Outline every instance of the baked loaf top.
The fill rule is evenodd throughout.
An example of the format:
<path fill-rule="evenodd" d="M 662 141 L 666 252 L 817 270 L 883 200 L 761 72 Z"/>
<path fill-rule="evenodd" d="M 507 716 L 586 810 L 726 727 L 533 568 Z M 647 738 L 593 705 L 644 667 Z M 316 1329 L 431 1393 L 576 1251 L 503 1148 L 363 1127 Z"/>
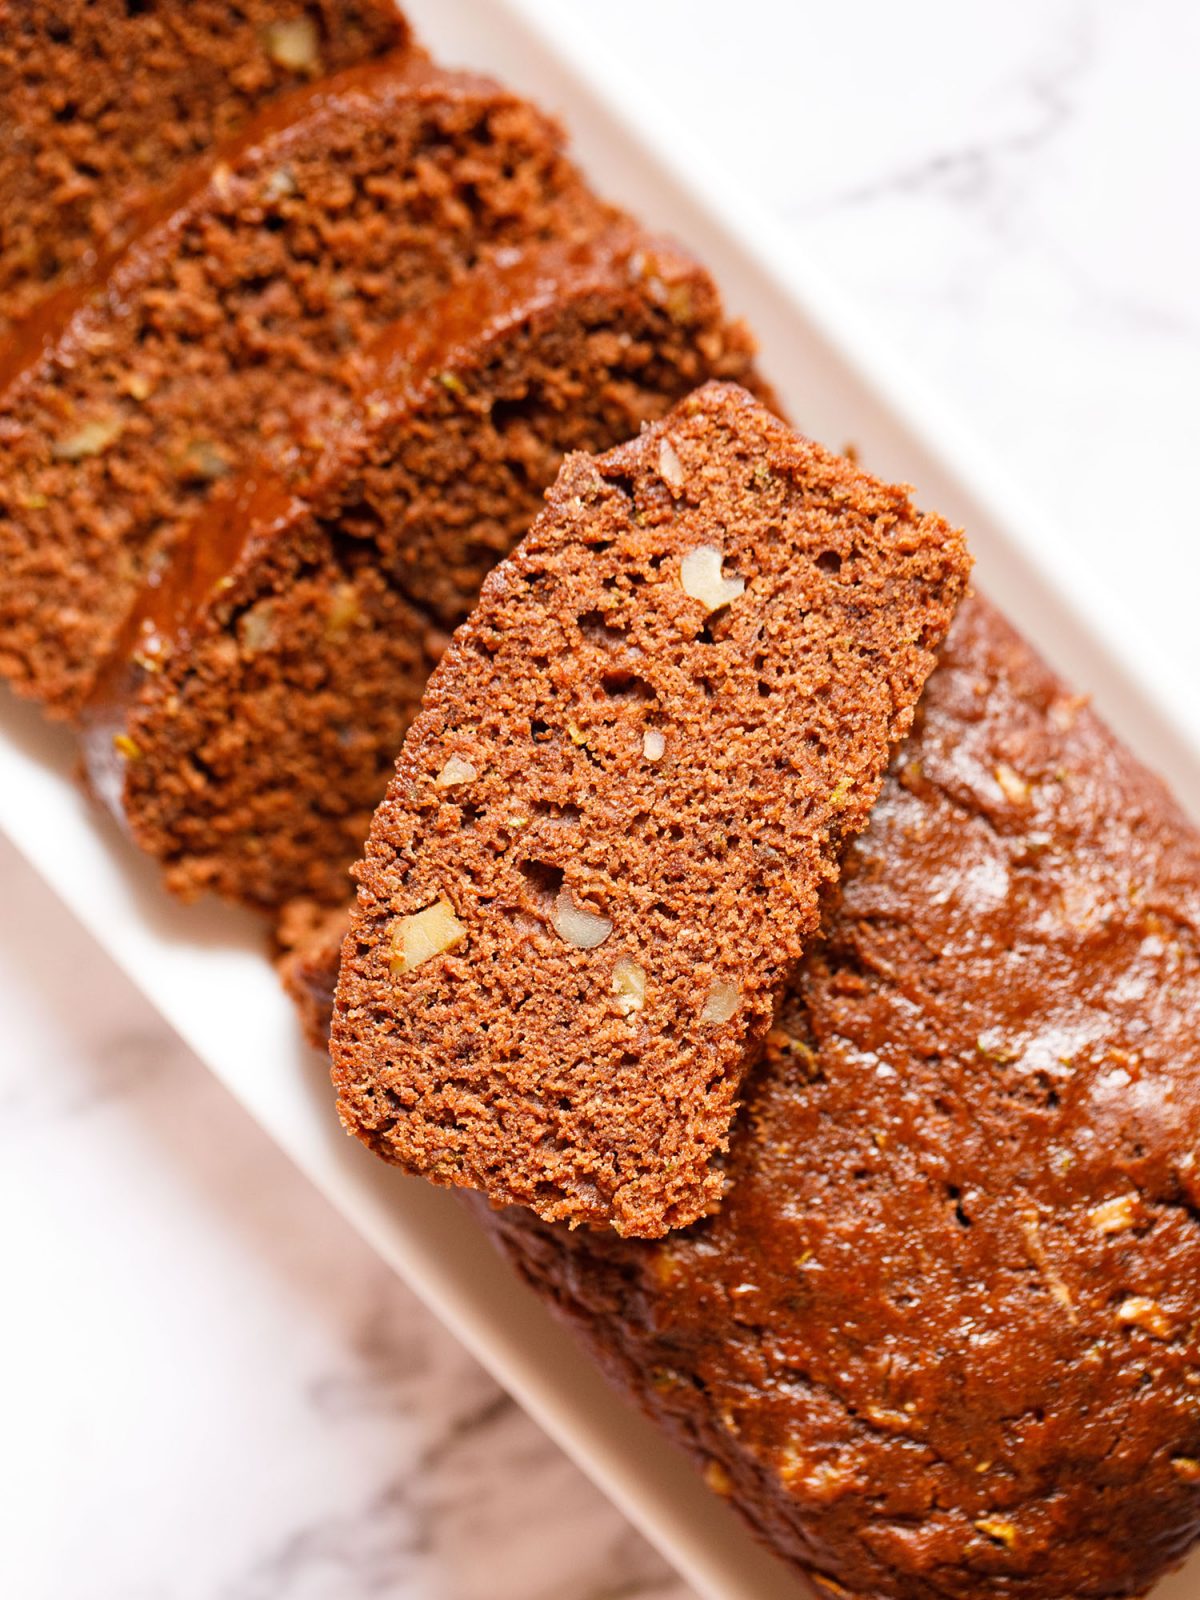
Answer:
<path fill-rule="evenodd" d="M 528 1279 L 573 1321 L 612 1375 L 683 1442 L 775 1551 L 822 1578 L 826 1593 L 905 1600 L 1138 1596 L 1186 1552 L 1200 1528 L 1200 1225 L 1200 839 L 1166 792 L 984 603 L 965 602 L 866 832 L 847 854 L 840 897 L 780 1011 L 763 1065 L 752 1075 L 728 1163 L 730 1187 L 720 1213 L 657 1245 L 544 1226 L 520 1209 L 487 1215 Z"/>
<path fill-rule="evenodd" d="M 339 985 L 332 1043 L 341 1114 L 349 1130 L 408 1169 L 532 1206 L 540 1214 L 652 1236 L 692 1221 L 720 1199 L 722 1176 L 712 1159 L 726 1144 L 745 1064 L 770 1024 L 774 1000 L 817 925 L 819 890 L 833 880 L 842 842 L 862 827 L 965 584 L 968 562 L 960 536 L 889 488 L 794 433 L 736 386 L 711 384 L 608 456 L 569 458 L 526 540 L 486 581 L 480 604 L 435 671 L 358 869 L 359 899 Z"/>
<path fill-rule="evenodd" d="M 0 516 L 0 674 L 62 715 L 79 710 L 134 595 L 184 520 L 252 448 L 286 428 L 299 394 L 339 386 L 348 354 L 496 250 L 594 230 L 612 218 L 563 155 L 560 131 L 525 102 L 483 79 L 439 71 L 408 54 L 291 94 L 262 113 L 216 161 L 191 168 L 100 281 L 54 297 L 23 325 L 15 373 L 0 399 L 6 494 Z"/>
<path fill-rule="evenodd" d="M 409 30 L 391 0 L 163 0 L 134 5 L 125 0 L 13 0 L 0 9 L 0 330 L 43 294 L 87 271 L 96 252 L 107 251 L 132 223 L 139 208 L 190 159 L 234 134 L 250 113 L 280 92 L 405 43 Z"/>
<path fill-rule="evenodd" d="M 165 863 L 170 887 L 188 897 L 208 889 L 270 911 L 297 893 L 343 904 L 351 891 L 349 876 L 428 676 L 451 628 L 466 616 L 487 573 L 525 533 L 566 451 L 609 448 L 713 374 L 754 380 L 750 342 L 742 327 L 728 322 L 709 274 L 680 250 L 624 224 L 583 242 L 552 241 L 480 266 L 442 296 L 392 327 L 354 362 L 356 393 L 298 413 L 286 440 L 219 489 L 174 545 L 168 565 L 143 586 L 123 627 L 118 651 L 87 708 L 84 744 L 90 780 L 143 846 Z"/>

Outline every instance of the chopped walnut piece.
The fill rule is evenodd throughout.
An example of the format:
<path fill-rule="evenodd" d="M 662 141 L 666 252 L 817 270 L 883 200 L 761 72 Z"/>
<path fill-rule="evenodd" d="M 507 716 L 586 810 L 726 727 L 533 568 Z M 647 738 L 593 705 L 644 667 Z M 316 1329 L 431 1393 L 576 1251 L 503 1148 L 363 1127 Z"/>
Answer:
<path fill-rule="evenodd" d="M 136 761 L 142 759 L 143 751 L 136 741 L 130 736 L 124 733 L 118 733 L 113 736 L 113 745 L 115 750 L 128 761 Z"/>
<path fill-rule="evenodd" d="M 705 1483 L 714 1493 L 727 1498 L 733 1493 L 734 1485 L 726 1468 L 717 1460 L 710 1458 L 706 1464 L 703 1475 Z"/>
<path fill-rule="evenodd" d="M 612 932 L 613 924 L 610 919 L 578 907 L 573 900 L 568 889 L 564 888 L 558 893 L 550 919 L 556 931 L 563 940 L 581 949 L 593 949 L 602 944 Z"/>
<path fill-rule="evenodd" d="M 390 965 L 394 976 L 403 976 L 433 957 L 457 946 L 466 939 L 466 929 L 445 900 L 440 900 L 425 909 L 400 919 L 393 929 L 391 938 L 393 953 Z"/>
<path fill-rule="evenodd" d="M 153 391 L 153 382 L 146 374 L 139 372 L 132 372 L 127 375 L 122 384 L 123 391 L 136 401 L 141 402 L 145 401 Z"/>
<path fill-rule="evenodd" d="M 298 187 L 294 174 L 288 166 L 282 166 L 270 174 L 264 186 L 263 195 L 269 201 L 275 201 L 295 195 Z"/>
<path fill-rule="evenodd" d="M 470 761 L 453 754 L 446 761 L 435 779 L 435 787 L 439 789 L 449 788 L 473 781 L 478 775 L 477 770 Z"/>
<path fill-rule="evenodd" d="M 66 437 L 55 442 L 51 447 L 52 457 L 57 461 L 74 463 L 100 455 L 117 440 L 123 429 L 123 422 L 117 416 L 89 421 Z"/>
<path fill-rule="evenodd" d="M 264 600 L 244 614 L 237 625 L 241 648 L 249 654 L 257 653 L 273 644 L 275 633 L 275 609 L 272 600 Z"/>
<path fill-rule="evenodd" d="M 1158 1339 L 1166 1341 L 1172 1337 L 1173 1325 L 1164 1308 L 1155 1300 L 1142 1296 L 1129 1296 L 1119 1307 L 1116 1314 L 1118 1322 L 1126 1326 L 1136 1326 Z"/>
<path fill-rule="evenodd" d="M 796 1450 L 795 1446 L 790 1444 L 782 1451 L 778 1465 L 779 1476 L 793 1491 L 801 1493 L 806 1499 L 822 1503 L 828 1503 L 838 1498 L 855 1485 L 856 1475 L 853 1468 L 834 1461 L 815 1461 Z"/>
<path fill-rule="evenodd" d="M 1190 1457 L 1177 1456 L 1171 1459 L 1171 1467 L 1178 1477 L 1184 1482 L 1191 1485 L 1200 1485 L 1200 1461 Z"/>
<path fill-rule="evenodd" d="M 654 729 L 648 729 L 644 732 L 642 741 L 643 753 L 646 760 L 653 762 L 660 760 L 665 752 L 665 738 L 661 731 Z"/>
<path fill-rule="evenodd" d="M 1013 805 L 1024 806 L 1030 803 L 1031 787 L 1011 766 L 1001 762 L 995 769 L 995 779 L 1005 796 Z"/>
<path fill-rule="evenodd" d="M 361 614 L 361 609 L 356 585 L 349 581 L 338 584 L 332 593 L 330 607 L 326 617 L 325 630 L 327 636 L 335 637 L 346 632 Z"/>
<path fill-rule="evenodd" d="M 611 986 L 618 1009 L 625 1017 L 640 1011 L 644 1008 L 646 989 L 646 970 L 641 964 L 627 957 L 622 957 L 614 964 Z"/>
<path fill-rule="evenodd" d="M 220 161 L 215 163 L 211 173 L 210 181 L 214 192 L 220 200 L 227 201 L 233 191 L 233 173 L 227 162 Z"/>
<path fill-rule="evenodd" d="M 227 475 L 230 470 L 230 462 L 218 447 L 209 440 L 192 440 L 177 456 L 177 470 L 180 477 L 192 482 L 210 482 Z"/>
<path fill-rule="evenodd" d="M 263 29 L 262 38 L 267 54 L 275 64 L 289 71 L 310 73 L 314 75 L 320 71 L 319 35 L 316 23 L 312 18 L 300 16 L 295 18 L 273 22 Z"/>
<path fill-rule="evenodd" d="M 1014 1524 L 1007 1520 L 996 1516 L 988 1516 L 977 1520 L 974 1524 L 975 1528 L 997 1542 L 1012 1550 L 1015 1546 L 1017 1541 L 1017 1530 Z"/>
<path fill-rule="evenodd" d="M 722 571 L 723 555 L 716 547 L 703 545 L 690 551 L 682 557 L 680 569 L 681 586 L 687 595 L 702 602 L 710 613 L 720 609 L 742 595 L 745 589 L 745 580 L 739 576 L 725 577 Z"/>
<path fill-rule="evenodd" d="M 702 1023 L 721 1024 L 730 1020 L 736 1012 L 740 1003 L 740 995 L 737 989 L 726 981 L 715 978 L 710 984 L 701 1017 Z"/>
<path fill-rule="evenodd" d="M 685 481 L 685 472 L 678 454 L 670 440 L 664 437 L 660 442 L 658 457 L 659 473 L 675 497 L 680 493 Z"/>
<path fill-rule="evenodd" d="M 1097 1232 L 1106 1235 L 1118 1233 L 1134 1227 L 1139 1220 L 1141 1209 L 1139 1198 L 1134 1194 L 1126 1194 L 1114 1198 L 1095 1207 L 1088 1214 L 1088 1221 Z"/>

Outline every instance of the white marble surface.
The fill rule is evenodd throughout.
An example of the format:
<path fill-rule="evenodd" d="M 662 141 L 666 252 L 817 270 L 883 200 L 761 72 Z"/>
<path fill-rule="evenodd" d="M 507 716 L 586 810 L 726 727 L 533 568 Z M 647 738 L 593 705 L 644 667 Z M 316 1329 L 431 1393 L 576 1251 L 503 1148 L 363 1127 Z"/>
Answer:
<path fill-rule="evenodd" d="M 685 1588 L 435 1324 L 241 1114 L 8 848 L 0 843 L 0 1260 L 0 1595 L 18 1600 L 287 1600 L 598 1600 L 641 1595 L 683 1600 Z M 1182 671 L 1200 668 L 1195 584 L 1160 585 L 1154 557 L 1190 548 L 1199 530 L 1185 487 L 1200 419 L 1195 379 L 1200 346 L 1200 233 L 1193 164 L 1200 145 L 1200 11 L 1188 0 L 1023 0 L 1000 7 L 862 0 L 852 7 L 745 0 L 569 0 L 585 18 L 631 40 L 628 68 L 687 125 L 699 163 L 718 150 L 791 226 L 1058 519 L 1062 538 L 1123 597 L 1137 626 L 1153 624 Z"/>

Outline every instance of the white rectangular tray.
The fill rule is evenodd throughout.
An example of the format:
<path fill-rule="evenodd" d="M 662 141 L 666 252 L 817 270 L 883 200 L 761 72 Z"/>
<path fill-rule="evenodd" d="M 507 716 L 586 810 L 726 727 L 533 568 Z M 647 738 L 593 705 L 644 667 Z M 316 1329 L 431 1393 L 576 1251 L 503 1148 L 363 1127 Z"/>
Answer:
<path fill-rule="evenodd" d="M 0 826 L 189 1045 L 310 1178 L 702 1595 L 722 1600 L 771 1600 L 798 1593 L 796 1580 L 755 1547 L 734 1517 L 642 1419 L 616 1403 L 589 1364 L 499 1261 L 452 1197 L 390 1171 L 339 1133 L 323 1061 L 302 1046 L 292 1013 L 264 956 L 259 926 L 221 907 L 182 908 L 166 900 L 151 869 L 84 803 L 73 784 L 71 742 L 28 708 L 0 695 Z M 661 230 L 678 235 L 714 270 L 732 308 L 747 315 L 764 345 L 764 363 L 797 423 L 834 446 L 853 440 L 870 469 L 917 485 L 921 499 L 967 527 L 981 584 L 1070 678 L 1091 690 L 1111 723 L 1170 780 L 1192 813 L 1200 816 L 1200 705 L 1163 669 L 1146 631 L 1113 614 L 1084 574 L 1064 568 L 1061 551 L 949 417 L 858 326 L 827 284 L 816 280 L 780 230 L 711 169 L 695 172 L 685 142 L 622 82 L 622 69 L 551 0 L 406 0 L 406 9 L 439 59 L 492 72 L 567 117 L 582 163 L 603 189 Z M 1160 1600 L 1200 1600 L 1200 1557 L 1159 1591 Z"/>

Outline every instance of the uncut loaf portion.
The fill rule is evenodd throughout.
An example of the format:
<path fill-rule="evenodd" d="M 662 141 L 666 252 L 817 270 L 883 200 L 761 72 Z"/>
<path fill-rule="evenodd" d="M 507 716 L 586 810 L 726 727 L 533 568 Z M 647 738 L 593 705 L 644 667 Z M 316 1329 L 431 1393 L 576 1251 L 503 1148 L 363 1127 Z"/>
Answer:
<path fill-rule="evenodd" d="M 352 892 L 349 876 L 446 633 L 467 615 L 487 573 L 527 530 L 566 451 L 600 451 L 629 436 L 707 378 L 719 375 L 753 382 L 750 341 L 741 326 L 728 324 L 708 273 L 675 248 L 624 225 L 583 243 L 549 243 L 479 268 L 440 298 L 387 331 L 355 366 L 354 398 L 296 416 L 287 445 L 254 463 L 191 522 L 165 569 L 138 595 L 113 661 L 84 714 L 84 745 L 91 787 L 108 801 L 139 844 L 163 862 L 169 885 L 187 898 L 207 889 L 271 912 L 297 894 L 338 905 Z"/>
<path fill-rule="evenodd" d="M 189 160 L 234 134 L 252 112 L 291 87 L 402 46 L 410 37 L 403 15 L 388 0 L 148 0 L 0 0 L 0 335 L 39 298 L 90 269 L 95 257 L 113 248 L 160 186 L 172 181 Z"/>
<path fill-rule="evenodd" d="M 965 601 L 863 837 L 850 848 L 821 933 L 781 1005 L 763 1062 L 751 1076 L 727 1164 L 729 1188 L 719 1213 L 658 1244 L 540 1224 L 527 1210 L 478 1211 L 531 1285 L 573 1326 L 613 1380 L 670 1433 L 773 1551 L 816 1580 L 818 1593 L 861 1600 L 1134 1600 L 1184 1557 L 1200 1530 L 1200 835 L 1167 792 L 984 602 Z"/>
<path fill-rule="evenodd" d="M 343 1122 L 379 1154 L 438 1182 L 465 1184 L 547 1216 L 654 1236 L 692 1221 L 719 1202 L 723 1179 L 715 1159 L 726 1146 L 745 1068 L 771 1023 L 774 1002 L 817 927 L 819 891 L 834 880 L 842 844 L 865 824 L 895 739 L 904 734 L 970 567 L 960 535 L 840 458 L 795 434 L 739 387 L 710 383 L 630 443 L 599 458 L 569 457 L 527 539 L 487 579 L 479 605 L 436 669 L 370 833 L 335 1005 L 331 1055 Z"/>
<path fill-rule="evenodd" d="M 441 292 L 482 258 L 544 238 L 587 236 L 613 219 L 563 154 L 560 130 L 528 104 L 484 79 L 443 72 L 409 56 L 349 72 L 276 102 L 212 162 L 192 168 L 105 277 L 24 324 L 20 370 L 0 396 L 0 675 L 62 716 L 78 712 L 141 584 L 151 579 L 182 522 L 254 447 L 285 429 L 299 395 L 341 388 L 347 358 L 362 342 Z"/>
<path fill-rule="evenodd" d="M 570 1323 L 609 1376 L 681 1444 L 772 1550 L 815 1578 L 819 1592 L 881 1600 L 1138 1596 L 1185 1554 L 1200 1532 L 1200 1354 L 1195 1333 L 1200 1272 L 1200 1065 L 1194 1041 L 1200 998 L 1200 838 L 1169 795 L 984 600 L 964 600 L 862 839 L 850 848 L 818 939 L 781 1003 L 763 1063 L 751 1074 L 727 1164 L 730 1188 L 721 1211 L 661 1245 L 544 1225 L 522 1208 L 476 1211 L 530 1285 Z M 315 1046 L 327 1041 L 347 911 L 322 917 L 297 904 L 281 930 L 284 976 Z"/>

